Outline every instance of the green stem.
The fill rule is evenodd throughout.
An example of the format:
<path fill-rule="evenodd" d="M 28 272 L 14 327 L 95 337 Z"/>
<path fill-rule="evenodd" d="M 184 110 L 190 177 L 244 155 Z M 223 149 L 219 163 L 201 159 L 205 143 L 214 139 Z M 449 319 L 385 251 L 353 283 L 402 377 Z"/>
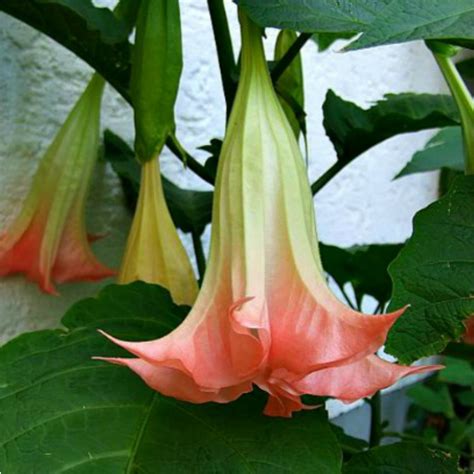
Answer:
<path fill-rule="evenodd" d="M 227 114 L 229 116 L 236 93 L 236 84 L 234 80 L 236 69 L 234 54 L 227 18 L 224 6 L 223 0 L 208 0 L 208 5 L 216 46 L 221 77 L 227 108 Z"/>
<path fill-rule="evenodd" d="M 170 151 L 188 167 L 193 172 L 202 179 L 212 185 L 214 185 L 214 177 L 193 157 L 186 151 L 177 138 L 175 134 L 171 134 L 166 141 L 166 145 Z M 128 91 L 120 90 L 116 88 L 116 89 L 129 105 L 133 108 L 131 98 Z"/>
<path fill-rule="evenodd" d="M 383 436 L 382 429 L 382 413 L 381 392 L 377 391 L 368 401 L 369 405 L 371 408 L 370 436 L 369 441 L 370 446 L 374 447 L 379 445 Z"/>
<path fill-rule="evenodd" d="M 434 56 L 441 71 L 442 72 L 460 112 L 464 139 L 465 151 L 465 172 L 468 176 L 474 174 L 474 101 L 468 89 L 451 58 L 448 54 L 445 54 L 432 50 Z"/>
<path fill-rule="evenodd" d="M 313 195 L 317 194 L 329 181 L 345 167 L 347 163 L 338 160 L 322 175 L 311 185 L 311 190 Z"/>
<path fill-rule="evenodd" d="M 206 262 L 202 244 L 202 241 L 199 233 L 193 230 L 191 233 L 194 251 L 195 253 L 199 276 L 199 283 L 201 286 L 206 268 Z"/>
<path fill-rule="evenodd" d="M 291 46 L 279 61 L 275 65 L 272 69 L 271 76 L 273 83 L 276 83 L 280 77 L 298 54 L 307 41 L 311 38 L 312 34 L 308 33 L 301 33 Z"/>
<path fill-rule="evenodd" d="M 205 181 L 214 186 L 214 178 L 203 165 L 202 165 L 185 150 L 180 143 L 174 133 L 167 138 L 166 144 L 172 153 L 185 164 L 188 168 Z"/>
<path fill-rule="evenodd" d="M 467 459 L 474 459 L 473 455 L 467 452 L 459 450 L 451 446 L 440 443 L 434 442 L 429 441 L 424 438 L 420 436 L 413 435 L 404 433 L 392 432 L 383 432 L 382 438 L 392 437 L 401 439 L 401 440 L 421 442 L 427 446 L 443 450 L 457 454 Z"/>

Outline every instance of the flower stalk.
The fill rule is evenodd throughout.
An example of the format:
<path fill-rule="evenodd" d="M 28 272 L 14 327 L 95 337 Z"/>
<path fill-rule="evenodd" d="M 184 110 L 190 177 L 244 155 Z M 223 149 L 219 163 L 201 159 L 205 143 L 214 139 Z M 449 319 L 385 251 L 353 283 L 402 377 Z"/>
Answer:
<path fill-rule="evenodd" d="M 463 133 L 465 157 L 465 172 L 468 176 L 474 174 L 474 100 L 469 90 L 452 60 L 452 58 L 457 52 L 458 48 L 436 41 L 428 41 L 427 44 L 431 50 L 438 65 L 446 81 L 459 110 L 461 118 L 461 122 Z"/>

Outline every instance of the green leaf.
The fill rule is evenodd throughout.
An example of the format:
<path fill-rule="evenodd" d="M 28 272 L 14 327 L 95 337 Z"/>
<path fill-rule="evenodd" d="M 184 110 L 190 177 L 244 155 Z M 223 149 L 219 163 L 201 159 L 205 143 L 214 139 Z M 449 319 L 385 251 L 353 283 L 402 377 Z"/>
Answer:
<path fill-rule="evenodd" d="M 304 95 L 303 72 L 301 53 L 299 53 L 293 60 L 276 82 L 276 88 L 280 102 L 296 137 L 299 137 L 300 131 L 306 134 L 306 123 L 304 111 Z M 275 47 L 274 58 L 275 62 L 281 59 L 293 44 L 297 38 L 297 34 L 293 31 L 289 30 L 282 30 L 278 35 Z M 303 114 L 298 114 L 298 111 L 303 111 Z M 296 103 L 297 107 L 291 107 Z"/>
<path fill-rule="evenodd" d="M 443 385 L 432 387 L 420 383 L 418 384 L 414 385 L 407 390 L 408 397 L 413 400 L 414 403 L 427 411 L 431 413 L 439 413 L 444 415 L 448 418 L 453 418 L 455 415 L 454 409 L 450 393 L 447 386 Z"/>
<path fill-rule="evenodd" d="M 411 93 L 385 95 L 384 99 L 378 102 L 369 109 L 363 109 L 351 102 L 344 100 L 336 95 L 333 91 L 329 90 L 323 105 L 324 119 L 323 123 L 327 134 L 334 146 L 339 160 L 345 163 L 349 162 L 372 147 L 389 138 L 399 134 L 418 131 L 426 129 L 458 125 L 460 120 L 458 111 L 451 97 L 446 95 L 415 94 Z"/>
<path fill-rule="evenodd" d="M 200 235 L 204 232 L 206 226 L 211 222 L 212 216 L 212 212 L 213 192 L 207 191 L 199 191 L 183 189 L 179 187 L 164 177 L 162 177 L 164 192 L 169 209 L 175 225 L 183 231 L 189 233 L 194 232 Z"/>
<path fill-rule="evenodd" d="M 182 56 L 181 29 L 179 3 L 175 0 L 141 0 L 137 21 L 132 73 L 131 82 L 131 94 L 134 111 L 136 135 L 135 142 L 135 149 L 138 160 L 145 162 L 155 158 L 161 151 L 169 135 L 175 129 L 174 116 L 174 108 L 179 86 L 183 63 Z"/>
<path fill-rule="evenodd" d="M 363 451 L 369 447 L 369 445 L 366 441 L 346 434 L 342 428 L 336 425 L 332 424 L 331 427 L 332 430 L 336 436 L 341 447 L 343 451 L 349 454 L 353 454 L 356 452 Z"/>
<path fill-rule="evenodd" d="M 0 464 L 3 472 L 19 474 L 65 472 L 94 474 L 141 473 L 157 474 L 164 473 L 212 472 L 295 473 L 312 472 L 338 474 L 341 467 L 341 452 L 324 411 L 320 409 L 299 414 L 290 420 L 262 416 L 262 409 L 266 397 L 259 393 L 250 394 L 229 405 L 210 404 L 194 405 L 167 398 L 151 390 L 132 372 L 122 367 L 91 360 L 92 355 L 119 355 L 123 352 L 97 333 L 97 328 L 101 328 L 119 337 L 132 340 L 152 339 L 162 336 L 179 324 L 188 309 L 174 305 L 167 291 L 157 286 L 139 282 L 126 286 L 109 286 L 97 296 L 77 303 L 62 320 L 66 329 L 25 334 L 5 345 L 0 351 Z"/>
<path fill-rule="evenodd" d="M 420 443 L 414 443 L 402 442 L 378 447 L 352 457 L 350 461 L 344 464 L 342 472 L 344 474 L 438 474 L 459 474 L 458 465 L 458 458 L 452 454 L 433 450 Z"/>
<path fill-rule="evenodd" d="M 342 290 L 346 283 L 351 283 L 358 302 L 362 300 L 363 295 L 369 295 L 373 297 L 382 305 L 390 299 L 392 288 L 392 283 L 387 270 L 388 266 L 395 258 L 402 248 L 403 244 L 389 244 L 357 246 L 346 249 L 320 243 L 320 250 L 323 267 L 328 272 Z"/>
<path fill-rule="evenodd" d="M 447 445 L 452 446 L 455 448 L 462 448 L 465 444 L 474 439 L 474 421 L 469 422 L 463 421 L 459 419 L 453 419 L 450 423 L 450 430 L 444 438 L 443 443 Z"/>
<path fill-rule="evenodd" d="M 474 367 L 467 361 L 461 359 L 449 357 L 445 357 L 443 361 L 444 369 L 439 372 L 438 379 L 442 382 L 450 383 L 463 386 L 470 386 L 474 385 Z"/>
<path fill-rule="evenodd" d="M 211 155 L 206 160 L 204 167 L 210 175 L 215 179 L 217 172 L 218 163 L 222 148 L 223 140 L 216 138 L 212 138 L 209 144 L 199 147 L 199 149 L 207 152 Z"/>
<path fill-rule="evenodd" d="M 456 67 L 463 78 L 465 80 L 470 80 L 474 79 L 474 58 L 470 58 L 464 60 L 457 63 L 456 62 Z"/>
<path fill-rule="evenodd" d="M 234 0 L 256 23 L 263 27 L 275 27 L 281 29 L 289 29 L 297 31 L 308 32 L 346 33 L 350 32 L 354 33 L 363 31 L 375 18 L 380 8 L 389 3 L 391 0 L 357 0 L 349 2 L 336 2 L 329 0 Z"/>
<path fill-rule="evenodd" d="M 352 44 L 350 49 L 358 49 L 386 44 L 391 44 L 423 39 L 436 39 L 447 40 L 451 43 L 469 46 L 474 46 L 474 6 L 472 0 L 459 0 L 439 1 L 423 0 L 419 1 L 407 0 L 391 1 L 385 8 L 378 9 L 378 14 L 360 38 Z"/>
<path fill-rule="evenodd" d="M 363 453 L 355 455 L 344 465 L 342 473 L 347 474 L 439 474 L 459 474 L 457 457 L 452 454 L 433 450 L 420 443 L 401 442 L 385 446 L 377 447 Z"/>
<path fill-rule="evenodd" d="M 407 175 L 436 170 L 443 168 L 459 171 L 464 171 L 465 166 L 464 161 L 464 147 L 461 127 L 447 127 L 439 132 L 429 140 L 424 149 L 415 153 L 410 161 L 400 172 L 395 178 L 396 179 Z"/>
<path fill-rule="evenodd" d="M 455 397 L 456 397 L 460 404 L 467 407 L 474 407 L 474 392 L 471 390 L 467 390 L 465 391 L 456 393 Z"/>
<path fill-rule="evenodd" d="M 121 21 L 115 17 L 111 10 L 104 8 L 94 7 L 91 0 L 0 0 L 0 10 L 7 13 L 37 29 L 72 51 L 95 69 L 120 92 L 127 96 L 131 68 L 130 61 L 131 46 L 128 40 L 129 30 L 125 21 Z"/>
<path fill-rule="evenodd" d="M 449 341 L 458 339 L 466 329 L 462 321 L 474 313 L 474 216 L 474 176 L 459 176 L 454 182 L 450 190 L 445 196 L 416 215 L 414 221 L 414 233 L 389 269 L 394 285 L 393 294 L 390 309 L 394 310 L 407 304 L 411 305 L 395 324 L 389 334 L 386 344 L 386 350 L 404 363 L 410 363 L 418 358 L 435 354 L 443 350 Z"/>
<path fill-rule="evenodd" d="M 206 226 L 210 223 L 212 216 L 212 207 L 213 193 L 209 191 L 198 191 L 182 189 L 166 178 L 162 176 L 163 189 L 170 213 L 176 226 L 186 233 L 195 232 L 200 235 L 204 232 Z M 140 165 L 137 161 L 131 148 L 119 137 L 106 129 L 104 136 L 105 149 L 104 156 L 120 178 L 128 207 L 134 211 L 138 196 L 140 185 Z"/>
<path fill-rule="evenodd" d="M 443 353 L 445 355 L 470 361 L 472 363 L 474 363 L 474 345 L 465 343 L 460 343 L 450 342 L 447 346 Z"/>
<path fill-rule="evenodd" d="M 351 32 L 346 33 L 314 33 L 312 37 L 313 41 L 317 44 L 319 53 L 325 51 L 336 41 L 342 39 L 351 39 L 355 34 Z"/>
<path fill-rule="evenodd" d="M 130 32 L 134 29 L 138 15 L 139 8 L 142 0 L 120 0 L 114 10 L 115 15 L 126 23 L 127 27 Z"/>

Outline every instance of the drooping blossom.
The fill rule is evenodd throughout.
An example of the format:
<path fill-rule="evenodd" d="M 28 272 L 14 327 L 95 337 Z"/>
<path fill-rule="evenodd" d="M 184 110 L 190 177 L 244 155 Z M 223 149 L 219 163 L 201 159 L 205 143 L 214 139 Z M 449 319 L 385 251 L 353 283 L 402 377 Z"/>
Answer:
<path fill-rule="evenodd" d="M 151 160 L 142 164 L 142 171 L 140 191 L 137 207 L 118 278 L 118 283 L 127 283 L 138 280 L 161 285 L 169 290 L 174 301 L 179 304 L 191 305 L 195 301 L 198 289 L 197 282 L 188 256 L 181 242 L 174 224 L 172 220 L 166 203 L 159 171 L 158 160 Z"/>
<path fill-rule="evenodd" d="M 37 282 L 42 290 L 52 294 L 56 293 L 54 283 L 82 280 L 97 280 L 110 276 L 115 273 L 98 262 L 92 252 L 89 243 L 95 237 L 87 235 L 85 225 L 85 205 L 90 182 L 98 151 L 100 127 L 100 110 L 104 81 L 99 75 L 94 75 L 86 89 L 77 102 L 45 154 L 33 179 L 32 185 L 20 213 L 0 237 L 0 276 L 22 273 L 29 279 Z"/>
<path fill-rule="evenodd" d="M 330 396 L 348 402 L 369 396 L 405 375 L 432 370 L 437 367 L 406 367 L 384 361 L 373 354 L 383 345 L 390 328 L 403 311 L 375 316 L 362 314 L 347 307 L 336 298 L 327 286 L 320 259 L 311 192 L 304 163 L 293 132 L 274 92 L 264 56 L 260 30 L 241 13 L 242 47 L 240 83 L 219 162 L 214 204 L 210 256 L 202 288 L 190 313 L 180 326 L 163 338 L 144 342 L 126 342 L 107 336 L 114 342 L 133 354 L 136 358 L 109 358 L 105 360 L 128 367 L 137 373 L 148 385 L 162 394 L 196 403 L 211 401 L 225 403 L 258 386 L 270 394 L 265 411 L 267 415 L 288 416 L 305 407 L 301 400 L 302 395 Z"/>

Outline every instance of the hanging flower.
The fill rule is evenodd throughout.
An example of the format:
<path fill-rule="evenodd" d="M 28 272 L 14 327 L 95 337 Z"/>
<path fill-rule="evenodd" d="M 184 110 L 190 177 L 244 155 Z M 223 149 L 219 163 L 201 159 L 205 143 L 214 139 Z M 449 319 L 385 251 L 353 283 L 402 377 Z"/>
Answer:
<path fill-rule="evenodd" d="M 292 412 L 305 408 L 300 397 L 304 394 L 335 397 L 347 402 L 371 395 L 405 375 L 432 370 L 437 367 L 405 367 L 385 362 L 373 354 L 383 345 L 390 328 L 403 311 L 377 316 L 361 314 L 343 305 L 328 289 L 320 260 L 311 192 L 304 164 L 293 132 L 274 92 L 264 56 L 260 30 L 241 14 L 242 41 L 241 74 L 239 86 L 219 164 L 214 204 L 210 258 L 202 288 L 190 313 L 180 326 L 163 338 L 146 342 L 125 342 L 106 336 L 138 358 L 109 358 L 104 360 L 127 366 L 141 376 L 148 385 L 163 394 L 196 403 L 209 401 L 230 402 L 256 385 L 271 394 L 264 413 L 277 416 L 291 416 Z"/>
<path fill-rule="evenodd" d="M 86 234 L 84 214 L 86 199 L 93 169 L 97 156 L 100 128 L 100 109 L 104 80 L 95 74 L 88 86 L 72 110 L 47 151 L 34 177 L 31 188 L 20 213 L 7 230 L 0 237 L 0 276 L 18 273 L 24 273 L 29 279 L 37 282 L 42 290 L 52 294 L 56 293 L 54 283 L 82 280 L 96 280 L 113 275 L 115 273 L 98 262 L 90 249 L 89 242 L 95 238 Z"/>
<path fill-rule="evenodd" d="M 138 280 L 157 284 L 169 289 L 174 301 L 179 304 L 192 305 L 196 297 L 198 290 L 197 282 L 187 254 L 180 240 L 166 204 L 159 172 L 158 160 L 151 160 L 142 164 L 141 188 L 134 219 L 128 240 L 127 246 L 118 278 L 118 283 L 127 283 Z"/>

